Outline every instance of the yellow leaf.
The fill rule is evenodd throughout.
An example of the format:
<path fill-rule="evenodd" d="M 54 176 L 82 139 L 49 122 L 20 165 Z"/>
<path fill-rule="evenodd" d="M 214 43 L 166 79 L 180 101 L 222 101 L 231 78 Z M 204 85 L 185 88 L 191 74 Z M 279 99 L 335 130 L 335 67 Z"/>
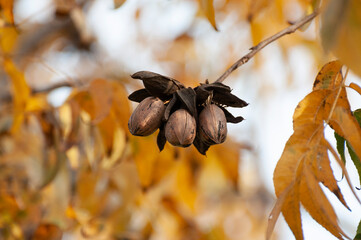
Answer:
<path fill-rule="evenodd" d="M 130 117 L 131 113 L 129 102 L 127 95 L 128 95 L 123 85 L 120 84 L 115 82 L 110 82 L 110 86 L 112 90 L 113 97 L 112 110 L 117 121 L 119 121 L 120 125 L 124 130 L 127 134 L 129 134 L 128 127 L 128 121 Z"/>
<path fill-rule="evenodd" d="M 159 152 L 155 145 L 155 139 L 151 136 L 147 136 L 149 137 L 137 138 L 132 141 L 132 146 L 133 150 L 134 158 L 140 182 L 142 187 L 146 189 L 152 185 L 153 181 L 153 177 L 155 165 Z"/>
<path fill-rule="evenodd" d="M 354 83 L 350 83 L 349 87 L 353 89 L 361 95 L 361 87 L 358 85 Z"/>
<path fill-rule="evenodd" d="M 342 136 L 347 136 L 360 148 L 359 152 L 361 153 L 361 134 L 357 135 L 360 130 L 356 120 L 352 115 L 343 83 L 342 73 L 340 73 L 342 66 L 340 62 L 336 61 L 327 64 L 321 69 L 315 80 L 313 91 L 304 98 L 297 106 L 293 118 L 293 125 L 294 132 L 286 144 L 282 155 L 276 166 L 274 173 L 274 183 L 276 194 L 278 199 L 271 216 L 277 218 L 281 210 L 286 221 L 297 239 L 303 239 L 300 212 L 300 202 L 315 220 L 335 236 L 339 238 L 346 235 L 339 227 L 337 221 L 337 217 L 329 201 L 318 184 L 321 183 L 337 196 L 341 203 L 347 208 L 348 207 L 340 191 L 330 165 L 330 160 L 328 156 L 328 150 L 334 153 L 325 139 L 323 134 L 324 128 L 324 122 L 328 123 L 334 128 L 336 132 L 341 132 Z M 269 238 L 275 223 L 276 219 L 270 219 L 266 237 Z"/>
<path fill-rule="evenodd" d="M 321 35 L 324 48 L 331 51 L 344 63 L 357 74 L 361 77 L 361 71 L 359 64 L 361 61 L 361 45 L 359 44 L 361 41 L 361 2 L 357 0 L 342 1 L 336 0 L 330 0 L 322 16 L 322 21 Z"/>
<path fill-rule="evenodd" d="M 192 172 L 192 167 L 189 162 L 185 159 L 181 159 L 183 160 L 178 161 L 176 169 L 176 180 L 175 193 L 178 200 L 179 201 L 185 204 L 185 206 L 189 208 L 192 211 L 194 211 L 195 205 L 195 201 L 197 196 L 197 192 L 195 188 L 194 187 L 194 178 Z"/>
<path fill-rule="evenodd" d="M 337 217 L 332 207 L 332 206 L 319 185 L 319 180 L 315 177 L 314 173 L 310 168 L 310 163 L 304 160 L 303 165 L 303 175 L 301 179 L 300 186 L 300 192 L 301 200 L 302 204 L 305 208 L 315 220 L 323 226 L 335 236 L 340 239 L 341 237 L 340 233 L 346 236 L 339 227 L 337 221 Z M 318 156 L 310 156 L 308 160 L 312 159 L 313 160 Z M 319 150 L 312 153 L 313 154 L 318 154 Z"/>
<path fill-rule="evenodd" d="M 14 24 L 13 6 L 14 5 L 13 0 L 0 0 L 0 7 L 2 15 L 2 16 L 6 21 L 7 22 L 11 24 Z"/>
<path fill-rule="evenodd" d="M 361 160 L 361 128 L 356 119 L 352 114 L 350 110 L 342 108 L 343 107 L 336 107 L 331 118 L 333 120 L 340 126 L 341 131 L 342 135 L 351 145 L 354 151 Z"/>
<path fill-rule="evenodd" d="M 216 145 L 210 149 L 210 154 L 214 154 L 217 159 L 218 159 L 226 177 L 232 181 L 233 187 L 237 187 L 239 175 L 239 169 L 240 153 L 241 145 L 228 139 L 225 143 L 220 145 Z M 226 161 L 223 160 L 226 159 Z"/>
<path fill-rule="evenodd" d="M 6 55 L 11 53 L 16 43 L 17 37 L 18 37 L 18 33 L 16 29 L 13 27 L 0 27 L 0 48 L 2 53 Z"/>
<path fill-rule="evenodd" d="M 213 0 L 200 0 L 201 8 L 206 16 L 208 20 L 214 28 L 217 32 L 218 30 L 216 24 L 215 17 L 215 13 L 213 4 Z"/>
<path fill-rule="evenodd" d="M 342 65 L 340 61 L 333 61 L 324 65 L 316 77 L 315 82 L 314 80 L 313 90 L 327 89 L 332 90 L 339 86 L 341 84 L 342 78 L 341 74 Z"/>
<path fill-rule="evenodd" d="M 4 64 L 4 68 L 7 74 L 10 76 L 12 84 L 12 90 L 14 106 L 14 117 L 13 124 L 11 130 L 12 132 L 16 132 L 22 123 L 24 118 L 24 113 L 26 106 L 28 100 L 30 96 L 30 89 L 27 84 L 23 73 L 19 71 L 11 60 L 7 58 L 5 58 L 3 64 Z"/>
<path fill-rule="evenodd" d="M 37 94 L 32 96 L 28 99 L 28 100 L 26 104 L 25 112 L 32 112 L 41 111 L 49 108 L 50 106 L 48 103 L 46 94 Z"/>

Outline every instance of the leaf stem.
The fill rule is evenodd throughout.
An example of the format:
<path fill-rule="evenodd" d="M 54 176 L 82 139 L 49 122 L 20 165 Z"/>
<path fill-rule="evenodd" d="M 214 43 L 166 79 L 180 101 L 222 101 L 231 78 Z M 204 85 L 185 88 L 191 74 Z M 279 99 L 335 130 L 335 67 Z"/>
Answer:
<path fill-rule="evenodd" d="M 346 71 L 345 75 L 342 79 L 342 82 L 341 82 L 336 96 L 330 111 L 329 114 L 329 115 L 326 121 L 324 122 L 327 124 L 329 124 L 329 122 L 335 109 L 336 105 L 342 89 L 344 86 L 344 84 L 348 74 L 349 68 L 347 68 Z M 339 74 L 341 74 L 341 78 L 342 76 L 341 70 L 340 72 L 339 71 L 336 77 L 337 78 Z"/>
<path fill-rule="evenodd" d="M 285 35 L 293 33 L 298 29 L 313 19 L 318 15 L 318 11 L 316 9 L 314 12 L 306 16 L 284 29 L 257 44 L 257 45 L 250 48 L 250 52 L 241 58 L 237 61 L 222 74 L 215 82 L 222 82 L 235 70 L 239 67 L 246 63 L 257 53 L 266 46 Z"/>

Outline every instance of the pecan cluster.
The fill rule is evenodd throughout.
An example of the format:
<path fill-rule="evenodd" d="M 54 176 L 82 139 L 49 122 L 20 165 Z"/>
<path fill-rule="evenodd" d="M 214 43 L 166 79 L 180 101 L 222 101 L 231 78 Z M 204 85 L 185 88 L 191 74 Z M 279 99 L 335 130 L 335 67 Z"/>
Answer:
<path fill-rule="evenodd" d="M 139 102 L 139 104 L 129 119 L 128 126 L 131 134 L 138 136 L 147 136 L 160 129 L 157 139 L 157 144 L 161 152 L 167 140 L 173 146 L 187 147 L 193 144 L 201 154 L 205 154 L 211 145 L 223 143 L 227 135 L 227 122 L 234 123 L 238 123 L 242 121 L 243 117 L 235 117 L 224 108 L 227 107 L 246 107 L 248 104 L 231 93 L 230 87 L 218 82 L 202 84 L 194 88 L 188 87 L 187 89 L 183 84 L 176 80 L 156 73 L 145 71 L 141 71 L 131 75 L 132 78 L 142 80 L 145 88 L 135 91 L 127 97 L 132 101 Z"/>

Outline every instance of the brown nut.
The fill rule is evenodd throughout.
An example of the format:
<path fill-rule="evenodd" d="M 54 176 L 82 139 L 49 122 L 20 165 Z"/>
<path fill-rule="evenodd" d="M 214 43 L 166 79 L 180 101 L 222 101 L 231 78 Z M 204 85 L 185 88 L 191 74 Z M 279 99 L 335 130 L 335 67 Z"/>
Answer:
<path fill-rule="evenodd" d="M 187 147 L 192 144 L 195 138 L 196 134 L 196 121 L 190 113 L 184 109 L 180 109 L 172 113 L 168 120 L 168 121 L 165 127 L 165 136 L 168 142 L 175 146 Z"/>
<path fill-rule="evenodd" d="M 139 104 L 132 114 L 129 120 L 128 125 L 129 130 L 131 134 L 138 136 L 148 136 L 154 132 L 160 127 L 162 118 L 166 107 L 161 99 L 153 97 L 148 97 L 139 103 Z"/>
<path fill-rule="evenodd" d="M 217 106 L 218 105 L 212 104 L 208 104 L 202 111 L 199 116 L 199 129 L 198 129 L 201 140 L 210 145 L 223 143 L 225 141 L 227 134 L 227 123 L 225 115 L 222 109 Z"/>

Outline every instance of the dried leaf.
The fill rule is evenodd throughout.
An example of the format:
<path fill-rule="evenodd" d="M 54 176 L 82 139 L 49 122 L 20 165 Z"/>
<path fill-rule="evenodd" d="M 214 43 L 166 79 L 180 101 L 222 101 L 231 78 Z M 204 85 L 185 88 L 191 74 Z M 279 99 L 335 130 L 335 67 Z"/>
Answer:
<path fill-rule="evenodd" d="M 0 27 L 0 48 L 2 53 L 5 54 L 11 54 L 17 42 L 18 34 L 17 30 L 13 27 Z M 5 1 L 7 0 L 3 0 L 1 1 Z"/>
<path fill-rule="evenodd" d="M 332 119 L 340 126 L 344 137 L 347 141 L 355 154 L 358 158 L 358 162 L 360 162 L 361 156 L 361 128 L 355 117 L 348 111 L 347 110 L 340 107 L 336 107 L 336 108 L 333 115 L 332 114 Z"/>
<path fill-rule="evenodd" d="M 113 93 L 112 95 L 113 90 L 111 84 L 109 84 L 109 81 L 102 79 L 97 79 L 92 81 L 89 86 L 87 90 L 89 94 L 83 94 L 84 98 L 80 101 L 89 101 L 93 102 L 83 106 L 90 106 L 85 110 L 90 114 L 92 123 L 94 124 L 98 123 L 108 115 L 110 111 L 112 105 L 113 97 Z"/>
<path fill-rule="evenodd" d="M 353 89 L 361 95 L 361 87 L 358 85 L 354 83 L 350 83 L 349 87 Z"/>
<path fill-rule="evenodd" d="M 5 20 L 7 22 L 13 25 L 14 25 L 14 19 L 13 10 L 14 4 L 13 0 L 0 0 L 0 8 L 2 16 Z"/>
<path fill-rule="evenodd" d="M 361 161 L 359 157 L 357 156 L 349 142 L 344 139 L 344 138 L 340 136 L 335 132 L 335 137 L 337 141 L 337 149 L 344 163 L 345 163 L 345 143 L 346 143 L 351 159 L 353 162 L 358 172 L 360 183 L 361 185 Z M 358 123 L 361 127 L 361 110 L 359 109 L 355 111 L 354 112 L 353 114 L 358 122 Z"/>
<path fill-rule="evenodd" d="M 159 152 L 154 145 L 154 138 L 150 137 L 146 137 L 142 138 L 137 138 L 132 141 L 132 151 L 140 183 L 143 189 L 147 189 L 149 187 L 153 184 L 154 175 L 154 169 L 156 166 L 156 162 L 159 155 Z M 144 151 L 145 148 L 148 151 Z"/>
<path fill-rule="evenodd" d="M 116 121 L 118 121 L 120 125 L 123 130 L 126 130 L 128 126 L 128 120 L 131 114 L 131 110 L 128 99 L 127 98 L 127 93 L 124 86 L 123 85 L 116 82 L 110 82 L 110 85 L 112 89 L 112 96 L 113 94 L 112 101 L 113 99 L 112 106 L 112 112 L 113 112 L 116 119 Z M 124 132 L 128 133 L 128 130 Z"/>
<path fill-rule="evenodd" d="M 360 58 L 361 54 L 361 47 L 359 43 L 361 40 L 361 33 L 359 30 L 361 27 L 361 2 L 357 0 L 351 0 L 343 1 L 333 0 L 328 3 L 327 8 L 323 12 L 321 34 L 323 44 L 325 49 L 331 51 L 345 64 L 358 75 L 361 76 L 361 71 L 358 64 L 361 60 Z"/>
<path fill-rule="evenodd" d="M 200 0 L 201 6 L 202 9 L 208 20 L 216 31 L 218 31 L 216 24 L 215 17 L 215 13 L 213 4 L 213 0 Z"/>
<path fill-rule="evenodd" d="M 328 150 L 334 153 L 329 144 L 325 139 L 323 134 L 324 126 L 324 121 L 329 122 L 336 132 L 342 132 L 342 136 L 346 136 L 356 143 L 358 140 L 361 145 L 361 140 L 354 136 L 350 136 L 350 130 L 358 132 L 357 126 L 353 126 L 356 119 L 352 116 L 345 89 L 342 85 L 342 76 L 340 72 L 342 65 L 338 62 L 332 62 L 325 65 L 317 76 L 314 85 L 313 91 L 304 98 L 297 106 L 293 118 L 293 125 L 294 133 L 287 142 L 284 150 L 274 172 L 274 182 L 276 194 L 280 198 L 276 201 L 282 201 L 282 208 L 276 203 L 275 208 L 281 209 L 286 221 L 297 239 L 303 239 L 299 206 L 300 202 L 315 220 L 335 236 L 339 238 L 346 235 L 338 225 L 336 215 L 331 205 L 319 185 L 321 183 L 337 196 L 341 203 L 347 208 L 348 207 L 340 191 L 330 165 L 330 160 L 328 156 Z M 276 217 L 279 213 L 274 209 L 273 213 Z M 275 224 L 272 220 L 271 224 Z"/>
<path fill-rule="evenodd" d="M 342 78 L 338 78 L 339 73 L 341 73 L 342 65 L 340 61 L 333 61 L 324 65 L 317 75 L 313 85 L 313 90 L 329 89 L 332 90 L 339 86 L 341 82 Z"/>
<path fill-rule="evenodd" d="M 24 118 L 24 114 L 28 99 L 30 98 L 30 89 L 27 84 L 23 73 L 17 69 L 17 68 L 11 60 L 6 57 L 3 62 L 5 70 L 11 79 L 12 85 L 12 89 L 14 108 L 14 117 L 13 124 L 11 130 L 12 132 L 16 132 L 19 128 L 22 123 Z"/>

